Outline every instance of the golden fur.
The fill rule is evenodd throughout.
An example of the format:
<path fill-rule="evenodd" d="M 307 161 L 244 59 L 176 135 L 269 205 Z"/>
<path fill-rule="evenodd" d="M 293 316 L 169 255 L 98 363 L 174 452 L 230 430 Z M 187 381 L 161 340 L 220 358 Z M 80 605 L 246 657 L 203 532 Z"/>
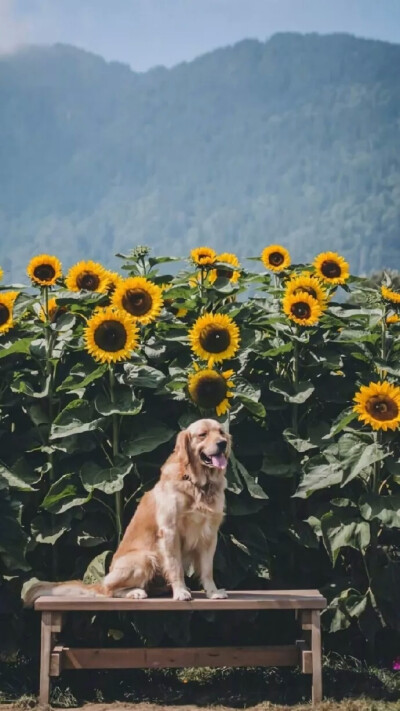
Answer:
<path fill-rule="evenodd" d="M 160 575 L 171 587 L 174 600 L 190 600 L 191 594 L 185 585 L 184 572 L 191 567 L 198 576 L 208 598 L 226 598 L 226 591 L 217 589 L 213 577 L 213 561 L 217 540 L 217 535 L 224 513 L 226 479 L 225 474 L 230 448 L 230 437 L 216 420 L 200 419 L 178 434 L 174 450 L 161 469 L 160 479 L 154 487 L 143 496 L 119 546 L 113 557 L 109 571 L 100 585 L 87 586 L 78 581 L 66 583 L 37 583 L 30 587 L 25 597 L 25 604 L 31 604 L 39 595 L 102 595 L 132 598 L 145 598 L 149 587 Z"/>

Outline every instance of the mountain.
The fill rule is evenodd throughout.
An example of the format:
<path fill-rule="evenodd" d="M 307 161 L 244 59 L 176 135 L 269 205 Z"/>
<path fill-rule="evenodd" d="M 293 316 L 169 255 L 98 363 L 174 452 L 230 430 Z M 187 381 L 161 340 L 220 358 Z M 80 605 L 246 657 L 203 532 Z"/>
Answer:
<path fill-rule="evenodd" d="M 288 247 L 299 262 L 326 248 L 341 252 L 350 260 L 354 274 L 400 264 L 400 46 L 345 35 L 277 34 L 264 43 L 249 39 L 170 69 L 160 67 L 139 75 L 118 62 L 106 63 L 102 58 L 70 46 L 32 47 L 0 58 L 0 261 L 8 279 L 23 279 L 26 262 L 36 253 L 47 252 L 59 255 L 66 267 L 81 258 L 96 258 L 110 266 L 113 253 L 148 243 L 157 254 L 185 255 L 193 245 L 209 244 L 220 251 L 236 251 L 241 257 L 257 255 L 268 244 L 276 241 Z"/>

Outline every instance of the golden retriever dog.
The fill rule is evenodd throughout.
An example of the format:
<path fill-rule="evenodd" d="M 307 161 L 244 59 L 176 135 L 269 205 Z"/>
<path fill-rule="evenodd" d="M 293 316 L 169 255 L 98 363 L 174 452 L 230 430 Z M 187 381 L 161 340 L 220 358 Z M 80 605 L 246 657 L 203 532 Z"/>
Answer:
<path fill-rule="evenodd" d="M 114 596 L 130 598 L 146 598 L 149 586 L 161 576 L 172 589 L 173 600 L 191 600 L 191 594 L 185 583 L 185 572 L 191 567 L 200 580 L 207 598 L 227 598 L 226 591 L 217 589 L 213 577 L 213 562 L 218 532 L 224 513 L 226 479 L 225 475 L 231 444 L 231 437 L 215 419 L 200 419 L 178 434 L 174 450 L 161 469 L 160 479 L 154 487 L 143 496 L 119 546 L 113 557 L 109 571 L 100 584 L 86 585 L 79 581 L 60 583 L 39 582 L 30 587 L 25 597 L 25 603 L 29 605 L 40 595 L 57 595 Z"/>

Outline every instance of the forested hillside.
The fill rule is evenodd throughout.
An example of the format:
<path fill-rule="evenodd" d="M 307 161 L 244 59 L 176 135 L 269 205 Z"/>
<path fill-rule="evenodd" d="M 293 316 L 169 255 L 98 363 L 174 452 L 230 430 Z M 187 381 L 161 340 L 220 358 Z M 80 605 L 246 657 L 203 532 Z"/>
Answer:
<path fill-rule="evenodd" d="M 138 243 L 150 244 L 157 253 L 183 255 L 195 244 L 209 244 L 220 250 L 257 255 L 265 244 L 277 241 L 290 248 L 295 259 L 303 261 L 325 248 L 336 249 L 349 259 L 354 273 L 400 264 L 400 46 L 341 35 L 331 36 L 280 34 L 263 43 L 250 39 L 168 70 L 160 67 L 140 75 L 123 66 L 68 46 L 33 48 L 0 58 L 0 261 L 8 280 L 22 280 L 26 263 L 33 254 L 43 252 L 57 253 L 66 267 L 83 256 L 109 261 L 110 252 L 123 251 Z"/>

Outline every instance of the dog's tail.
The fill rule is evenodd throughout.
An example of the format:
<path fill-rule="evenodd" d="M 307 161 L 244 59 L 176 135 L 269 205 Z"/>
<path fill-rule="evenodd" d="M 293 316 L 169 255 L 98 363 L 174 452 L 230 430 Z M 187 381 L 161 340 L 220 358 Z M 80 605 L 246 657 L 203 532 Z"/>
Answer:
<path fill-rule="evenodd" d="M 101 583 L 87 585 L 81 581 L 57 582 L 38 581 L 29 585 L 25 591 L 22 591 L 22 598 L 25 606 L 31 606 L 39 596 L 72 596 L 95 597 L 101 597 L 108 596 Z"/>

